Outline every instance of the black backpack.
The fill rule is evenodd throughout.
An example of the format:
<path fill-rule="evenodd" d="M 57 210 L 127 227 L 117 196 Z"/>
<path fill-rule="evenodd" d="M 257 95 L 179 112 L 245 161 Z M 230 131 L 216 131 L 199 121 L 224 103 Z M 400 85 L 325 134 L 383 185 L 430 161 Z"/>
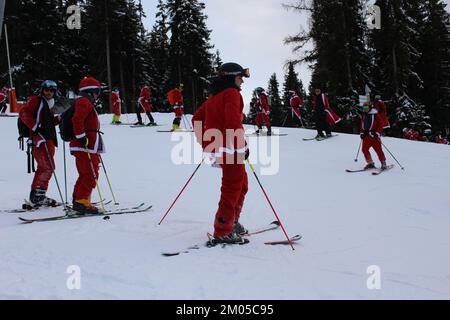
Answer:
<path fill-rule="evenodd" d="M 17 124 L 18 127 L 19 139 L 24 138 L 30 138 L 30 130 L 20 118 L 19 116 Z"/>
<path fill-rule="evenodd" d="M 74 105 L 71 105 L 68 109 L 61 114 L 60 123 L 59 122 L 60 135 L 63 141 L 69 142 L 70 141 L 75 138 L 73 127 L 72 119 L 75 111 L 75 109 Z"/>

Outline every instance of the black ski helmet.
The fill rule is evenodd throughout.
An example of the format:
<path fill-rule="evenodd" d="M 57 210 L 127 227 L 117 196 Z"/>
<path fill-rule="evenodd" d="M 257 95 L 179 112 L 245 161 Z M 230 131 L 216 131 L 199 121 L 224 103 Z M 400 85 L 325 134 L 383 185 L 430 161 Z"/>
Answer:
<path fill-rule="evenodd" d="M 250 77 L 250 73 L 248 68 L 243 69 L 245 68 L 236 63 L 228 62 L 230 63 L 225 63 L 220 66 L 218 70 L 218 75 L 219 77 L 232 76 L 242 76 L 247 78 Z"/>

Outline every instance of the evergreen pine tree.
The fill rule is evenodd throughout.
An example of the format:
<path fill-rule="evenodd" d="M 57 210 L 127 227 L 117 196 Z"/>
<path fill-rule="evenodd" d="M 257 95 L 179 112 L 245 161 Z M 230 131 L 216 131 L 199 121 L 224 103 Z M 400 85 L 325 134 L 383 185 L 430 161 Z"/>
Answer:
<path fill-rule="evenodd" d="M 163 1 L 159 0 L 158 3 L 155 23 L 150 34 L 150 40 L 148 46 L 148 50 L 151 60 L 149 76 L 150 76 L 152 81 L 150 86 L 152 91 L 155 105 L 157 105 L 160 111 L 167 111 L 172 112 L 171 108 L 166 99 L 166 94 L 170 89 L 168 84 L 169 72 L 168 65 L 169 43 L 167 21 L 167 10 Z"/>
<path fill-rule="evenodd" d="M 306 97 L 303 86 L 303 85 L 300 79 L 299 81 L 298 74 L 295 72 L 294 65 L 291 61 L 288 65 L 287 72 L 285 75 L 283 87 L 283 98 L 282 102 L 283 106 L 283 121 L 287 114 L 288 115 L 286 121 L 285 126 L 293 126 L 296 122 L 292 118 L 290 108 L 290 96 L 289 91 L 292 90 L 303 96 L 300 97 L 304 103 Z"/>
<path fill-rule="evenodd" d="M 424 6 L 424 11 L 426 18 L 422 22 L 421 49 L 422 55 L 418 65 L 418 73 L 423 81 L 423 90 L 421 96 L 421 101 L 425 104 L 427 112 L 431 117 L 431 123 L 436 131 L 443 131 L 450 127 L 450 34 L 449 15 L 445 8 L 445 4 L 440 0 L 426 0 Z"/>
<path fill-rule="evenodd" d="M 277 79 L 275 72 L 270 78 L 268 86 L 267 94 L 271 97 L 270 114 L 270 119 L 272 126 L 281 126 L 285 112 L 282 101 L 279 91 L 279 83 Z"/>
<path fill-rule="evenodd" d="M 168 26 L 171 33 L 169 51 L 169 86 L 172 88 L 180 83 L 184 83 L 185 112 L 194 112 L 203 98 L 203 93 L 207 86 L 205 82 L 199 79 L 211 77 L 212 71 L 212 56 L 209 51 L 212 47 L 209 42 L 210 32 L 206 26 L 206 17 L 203 11 L 205 7 L 203 2 L 196 0 L 167 0 Z"/>

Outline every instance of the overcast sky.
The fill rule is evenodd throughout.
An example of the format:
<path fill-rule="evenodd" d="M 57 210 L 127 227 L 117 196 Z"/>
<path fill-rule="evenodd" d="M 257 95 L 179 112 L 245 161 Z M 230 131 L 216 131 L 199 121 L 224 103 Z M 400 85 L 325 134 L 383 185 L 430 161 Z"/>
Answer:
<path fill-rule="evenodd" d="M 308 14 L 285 10 L 282 6 L 283 3 L 294 3 L 294 0 L 205 0 L 206 8 L 204 13 L 208 16 L 207 25 L 211 31 L 211 43 L 220 51 L 223 62 L 237 62 L 244 67 L 250 67 L 251 77 L 245 80 L 242 93 L 246 104 L 250 102 L 252 90 L 259 86 L 266 88 L 271 74 L 276 73 L 280 86 L 281 93 L 284 80 L 286 62 L 294 57 L 291 46 L 284 45 L 283 41 L 286 36 L 298 33 L 302 28 L 308 30 Z M 150 31 L 155 19 L 157 0 L 141 0 L 147 16 L 145 24 Z M 310 83 L 311 72 L 306 64 L 295 67 L 303 83 L 306 89 Z M 448 5 L 450 0 L 443 1 Z"/>

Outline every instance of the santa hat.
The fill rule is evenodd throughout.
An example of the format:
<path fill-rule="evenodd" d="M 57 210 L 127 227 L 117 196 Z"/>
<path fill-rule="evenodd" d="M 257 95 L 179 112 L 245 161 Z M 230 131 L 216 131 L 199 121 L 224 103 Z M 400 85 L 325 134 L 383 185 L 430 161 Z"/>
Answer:
<path fill-rule="evenodd" d="M 101 85 L 99 81 L 91 76 L 87 76 L 81 80 L 79 86 L 79 91 L 96 90 L 94 89 L 101 90 Z"/>

